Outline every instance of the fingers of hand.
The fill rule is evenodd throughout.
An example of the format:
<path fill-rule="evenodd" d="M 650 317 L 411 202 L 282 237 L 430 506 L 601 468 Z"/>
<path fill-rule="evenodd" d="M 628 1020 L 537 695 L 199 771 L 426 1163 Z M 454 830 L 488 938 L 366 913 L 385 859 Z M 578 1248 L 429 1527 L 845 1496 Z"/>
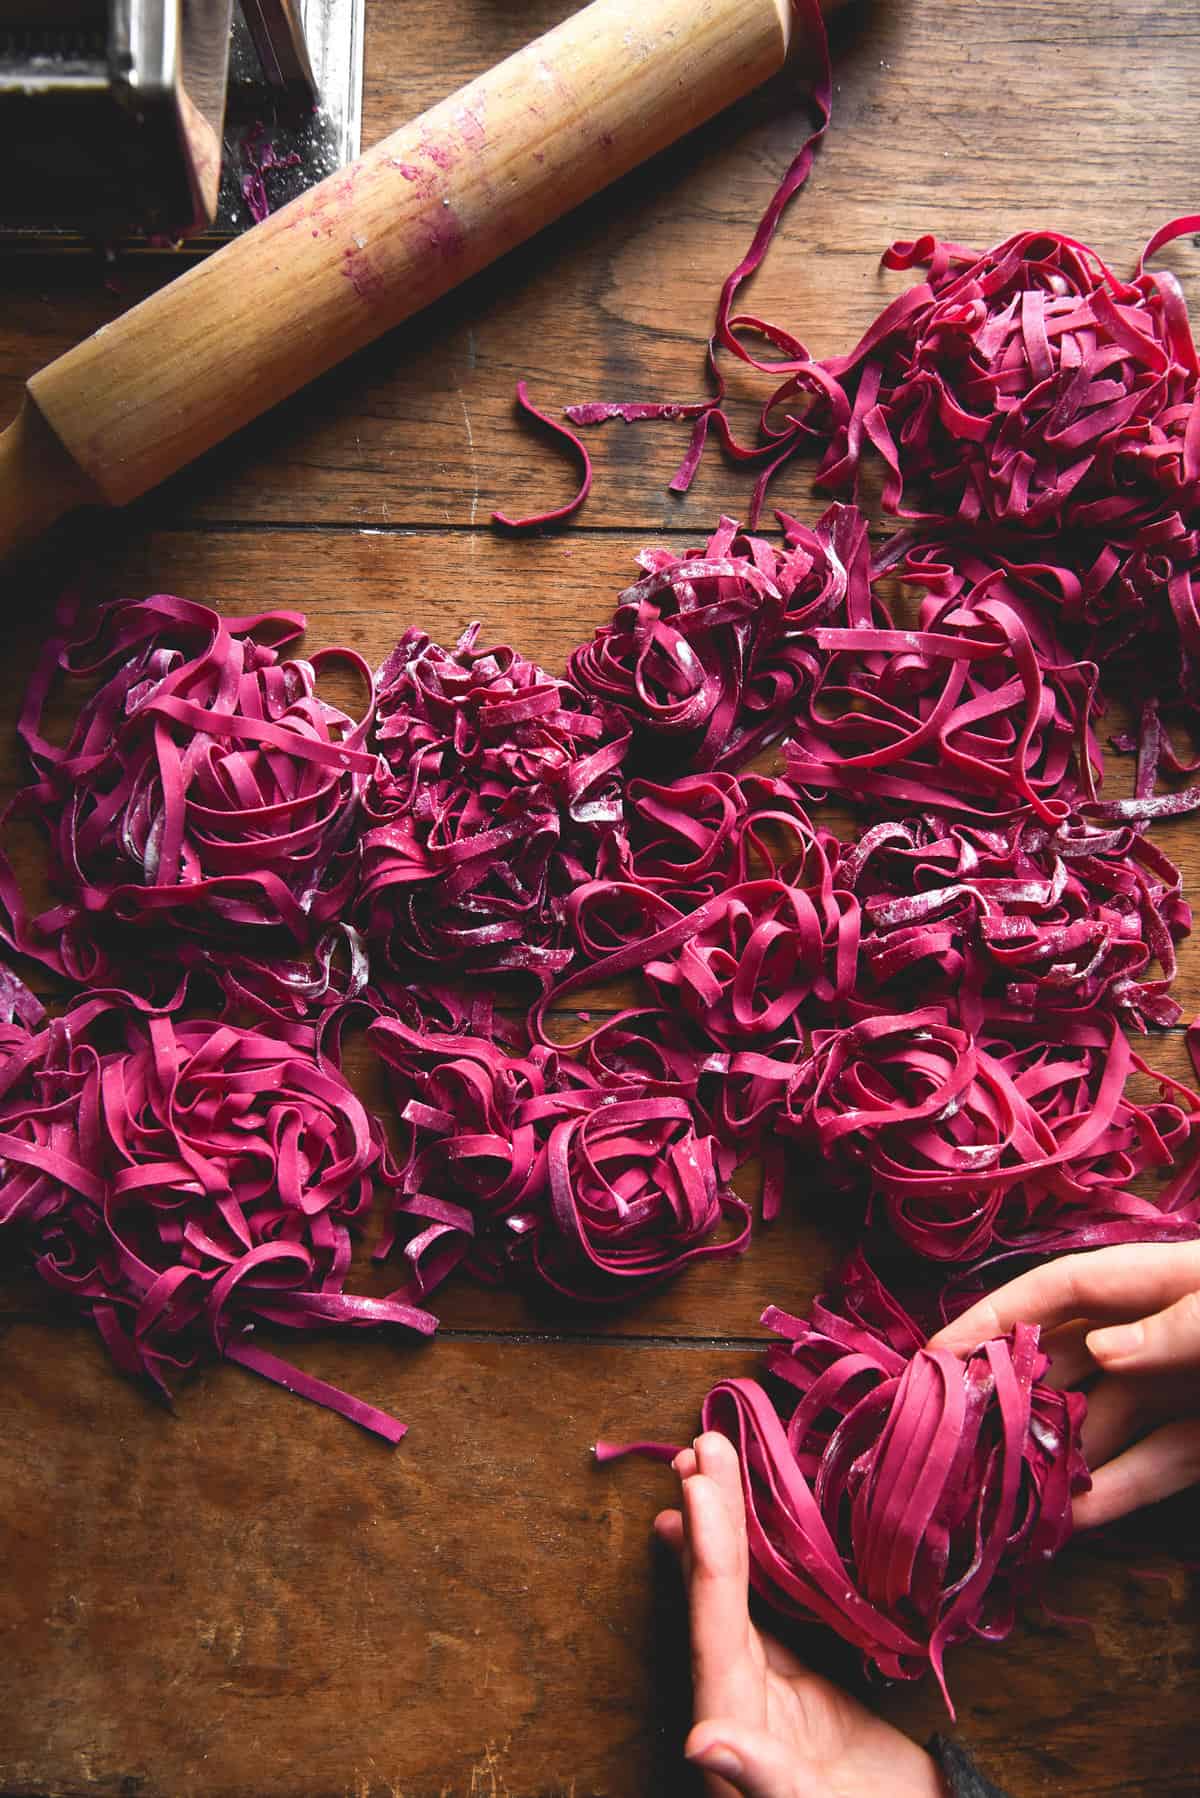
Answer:
<path fill-rule="evenodd" d="M 1057 1390 L 1069 1390 L 1097 1373 L 1097 1365 L 1087 1346 L 1086 1338 L 1093 1325 L 1087 1320 L 1075 1320 L 1042 1333 L 1041 1346 L 1050 1359 L 1050 1365 L 1044 1378 L 1046 1384 Z"/>
<path fill-rule="evenodd" d="M 709 1476 L 698 1474 L 684 1482 L 682 1495 L 684 1526 L 692 1560 L 693 1607 L 698 1599 L 703 1603 L 705 1626 L 719 1616 L 724 1627 L 744 1630 L 748 1622 L 748 1598 L 744 1553 L 719 1487 Z"/>
<path fill-rule="evenodd" d="M 1092 1489 L 1075 1500 L 1072 1511 L 1077 1529 L 1093 1528 L 1121 1517 L 1138 1508 L 1174 1494 L 1200 1479 L 1200 1418 L 1179 1419 L 1150 1434 L 1099 1469 L 1094 1476 Z"/>
<path fill-rule="evenodd" d="M 678 1509 L 668 1509 L 656 1514 L 653 1525 L 654 1531 L 657 1537 L 677 1554 L 681 1554 L 684 1543 L 684 1528 L 682 1514 Z"/>
<path fill-rule="evenodd" d="M 710 1719 L 698 1724 L 689 1735 L 685 1750 L 687 1757 L 710 1773 L 720 1775 L 729 1788 L 747 1798 L 833 1798 L 832 1789 L 813 1764 L 796 1758 L 795 1753 L 764 1730 L 734 1720 Z"/>
<path fill-rule="evenodd" d="M 691 1447 L 680 1451 L 671 1465 L 679 1477 L 684 1495 L 682 1538 L 685 1576 L 690 1583 L 696 1552 L 696 1545 L 692 1538 L 686 1494 L 688 1483 L 700 1474 L 712 1482 L 728 1517 L 730 1530 L 719 1529 L 720 1518 L 708 1533 L 708 1538 L 723 1550 L 731 1544 L 741 1558 L 740 1572 L 744 1582 L 748 1581 L 748 1554 L 745 1541 L 745 1517 L 737 1455 L 731 1443 L 719 1434 L 710 1432 L 697 1438 Z M 699 1502 L 702 1508 L 708 1502 L 702 1491 Z"/>
<path fill-rule="evenodd" d="M 1057 1258 L 1027 1272 L 970 1308 L 933 1338 L 930 1345 L 963 1354 L 1023 1321 L 1051 1328 L 1077 1318 L 1116 1319 L 1143 1316 L 1151 1308 L 1170 1305 L 1200 1285 L 1200 1242 L 1193 1243 L 1120 1245 Z"/>
<path fill-rule="evenodd" d="M 688 1584 L 696 1716 L 701 1719 L 715 1715 L 731 1715 L 754 1727 L 765 1721 L 765 1684 L 761 1655 L 755 1656 L 749 1615 L 744 1534 L 736 1529 L 720 1487 L 712 1477 L 699 1472 L 683 1483 L 683 1520 L 690 1557 Z"/>
<path fill-rule="evenodd" d="M 1154 1372 L 1200 1368 L 1200 1287 L 1187 1291 L 1164 1309 L 1133 1322 L 1092 1331 L 1088 1337 L 1088 1348 L 1097 1361 L 1106 1367 L 1121 1371 Z"/>
<path fill-rule="evenodd" d="M 1114 1377 L 1102 1379 L 1089 1395 L 1087 1412 L 1081 1435 L 1084 1456 L 1093 1474 L 1171 1414 L 1169 1403 L 1164 1410 L 1164 1395 L 1156 1391 L 1152 1382 Z"/>
<path fill-rule="evenodd" d="M 689 1447 L 680 1451 L 671 1464 L 681 1481 L 691 1477 L 698 1471 L 698 1464 L 694 1447 Z"/>
<path fill-rule="evenodd" d="M 719 1433 L 709 1432 L 696 1440 L 695 1453 L 700 1471 L 718 1487 L 731 1522 L 737 1547 L 738 1562 L 736 1571 L 740 1595 L 748 1594 L 750 1570 L 749 1544 L 747 1539 L 745 1501 L 738 1455 L 731 1442 Z M 796 1677 L 806 1670 L 794 1654 L 770 1637 L 761 1635 L 750 1627 L 749 1633 L 756 1638 L 765 1666 L 785 1677 Z M 659 1533 L 669 1540 L 674 1525 L 664 1520 L 680 1516 L 673 1512 L 661 1514 L 662 1528 Z"/>
<path fill-rule="evenodd" d="M 746 1516 L 740 1464 L 737 1451 L 727 1438 L 715 1432 L 708 1432 L 696 1439 L 695 1450 L 699 1471 L 712 1481 L 719 1491 L 728 1516 L 733 1538 L 738 1552 L 738 1573 L 744 1584 L 749 1580 L 749 1555 L 746 1526 Z"/>
<path fill-rule="evenodd" d="M 671 1464 L 679 1479 L 682 1484 L 697 1473 L 697 1464 L 694 1449 L 690 1447 L 680 1451 Z M 688 1529 L 686 1512 L 682 1512 L 682 1533 L 680 1549 L 682 1571 L 685 1582 L 690 1588 L 692 1573 L 692 1550 Z"/>

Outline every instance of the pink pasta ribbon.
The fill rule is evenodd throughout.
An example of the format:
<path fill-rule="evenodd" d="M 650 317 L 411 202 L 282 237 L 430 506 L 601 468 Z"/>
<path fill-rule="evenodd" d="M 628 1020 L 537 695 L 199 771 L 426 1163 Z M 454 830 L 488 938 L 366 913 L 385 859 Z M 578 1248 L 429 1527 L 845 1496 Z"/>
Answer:
<path fill-rule="evenodd" d="M 407 632 L 379 673 L 378 743 L 383 763 L 366 796 L 357 907 L 367 938 L 383 964 L 403 974 L 433 966 L 446 970 L 520 970 L 550 976 L 570 959 L 558 943 L 564 896 L 595 852 L 595 842 L 621 816 L 620 772 L 629 732 L 617 714 L 594 707 L 575 690 L 507 648 L 478 648 L 474 625 L 449 653 L 415 630 Z"/>
<path fill-rule="evenodd" d="M 1070 1500 L 1091 1484 L 1078 1443 L 1085 1398 L 1038 1384 L 1047 1364 L 1035 1328 L 1023 1325 L 961 1360 L 946 1351 L 926 1349 L 924 1333 L 857 1256 L 829 1299 L 818 1299 L 804 1321 L 771 1306 L 762 1319 L 783 1341 L 765 1359 L 777 1401 L 753 1378 L 720 1381 L 703 1402 L 700 1427 L 726 1435 L 738 1451 L 746 1509 L 752 1586 L 775 1610 L 832 1627 L 887 1678 L 916 1678 L 932 1667 L 953 1717 L 944 1664 L 949 1647 L 974 1635 L 999 1640 L 1013 1628 L 1016 1604 L 1071 1535 Z M 596 1444 L 598 1460 L 635 1452 L 666 1459 L 673 1451 L 661 1443 Z"/>
<path fill-rule="evenodd" d="M 321 1051 L 315 1029 L 295 1024 L 284 1034 L 136 1013 L 109 998 L 80 999 L 61 1017 L 5 1047 L 0 1063 L 0 1232 L 20 1240 L 42 1280 L 90 1313 L 119 1371 L 148 1379 L 169 1402 L 173 1381 L 206 1357 L 223 1356 L 330 1407 L 394 1443 L 405 1431 L 396 1419 L 289 1366 L 256 1342 L 259 1323 L 293 1329 L 390 1326 L 428 1336 L 437 1322 L 400 1291 L 379 1299 L 345 1292 L 353 1241 L 371 1204 L 380 1143 L 367 1113 L 337 1068 Z"/>
<path fill-rule="evenodd" d="M 1157 1204 L 1128 1190 L 1143 1174 L 1166 1171 L 1190 1141 L 1200 1117 L 1200 1099 L 1176 1082 L 1161 1081 L 1173 1096 L 1149 1105 L 1136 1102 L 1127 1090 L 1132 1075 L 1150 1073 L 1118 1025 L 1073 1024 L 1054 1045 L 1028 1041 L 1026 1034 L 974 1038 L 937 1007 L 900 1015 L 872 1017 L 841 1030 L 815 1034 L 813 1057 L 796 1071 L 779 1128 L 791 1130 L 833 1176 L 862 1181 L 896 1237 L 932 1261 L 975 1261 L 1010 1250 L 1049 1253 L 1125 1240 L 1182 1240 L 1200 1235 L 1200 1211 L 1186 1189 L 1170 1190 Z"/>
<path fill-rule="evenodd" d="M 1087 807 L 1051 830 L 1030 819 L 988 826 L 927 814 L 910 821 L 872 824 L 845 853 L 837 868 L 838 880 L 853 891 L 863 910 L 857 999 L 865 1005 L 901 996 L 918 981 L 923 994 L 953 1003 L 964 1023 L 977 1030 L 988 1017 L 1053 1019 L 1086 1016 L 1099 1007 L 1112 1008 L 1135 1029 L 1175 1024 L 1180 1008 L 1168 993 L 1176 971 L 1176 944 L 1192 925 L 1179 869 L 1132 824 L 1113 826 L 1091 817 Z"/>
<path fill-rule="evenodd" d="M 49 874 L 63 901 L 50 911 L 31 917 L 7 867 L 0 878 L 9 942 L 76 981 L 111 979 L 142 988 L 156 944 L 145 937 L 146 927 L 258 957 L 273 930 L 296 952 L 337 917 L 354 889 L 358 800 L 376 763 L 367 741 L 374 713 L 370 672 L 351 650 L 321 651 L 309 660 L 282 659 L 279 651 L 302 633 L 304 618 L 286 612 L 226 621 L 208 607 L 166 595 L 102 608 L 84 625 L 69 607 L 61 634 L 49 643 L 26 696 L 18 727 L 38 776 L 13 802 L 11 815 L 36 819 L 50 843 Z M 57 747 L 42 733 L 43 710 L 60 672 L 101 681 L 79 710 L 66 748 Z M 355 720 L 319 695 L 320 677 L 338 663 L 348 664 L 365 685 L 366 710 Z"/>
<path fill-rule="evenodd" d="M 638 558 L 646 575 L 621 595 L 612 621 L 571 654 L 568 673 L 581 690 L 627 713 L 634 730 L 633 754 L 661 768 L 663 756 L 694 770 L 737 766 L 783 733 L 798 698 L 816 679 L 821 661 L 809 634 L 819 625 L 847 622 L 851 567 L 866 549 L 866 526 L 852 509 L 834 508 L 813 530 L 782 514 L 783 550 L 756 536 L 743 536 L 733 520 L 724 517 L 704 548 L 680 557 L 668 549 L 645 550 Z"/>
<path fill-rule="evenodd" d="M 397 1019 L 381 1018 L 368 1032 L 389 1071 L 406 1144 L 396 1173 L 390 1225 L 381 1250 L 388 1253 L 401 1230 L 408 1234 L 404 1249 L 422 1293 L 428 1293 L 459 1263 L 486 1280 L 511 1271 L 576 1302 L 606 1302 L 671 1276 L 694 1259 L 737 1253 L 749 1239 L 749 1209 L 725 1187 L 728 1163 L 711 1136 L 698 1132 L 686 1097 L 597 1084 L 584 1070 L 574 1070 L 547 1048 L 534 1048 L 527 1057 L 508 1055 L 489 1040 L 410 1027 Z"/>

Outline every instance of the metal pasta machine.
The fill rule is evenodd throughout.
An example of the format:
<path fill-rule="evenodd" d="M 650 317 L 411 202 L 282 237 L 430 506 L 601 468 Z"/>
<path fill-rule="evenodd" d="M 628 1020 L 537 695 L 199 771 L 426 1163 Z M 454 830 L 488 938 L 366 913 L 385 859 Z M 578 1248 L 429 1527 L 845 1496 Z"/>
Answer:
<path fill-rule="evenodd" d="M 360 154 L 364 0 L 106 0 L 0 0 L 0 246 L 38 249 L 94 245 L 203 250 L 216 246 Z"/>

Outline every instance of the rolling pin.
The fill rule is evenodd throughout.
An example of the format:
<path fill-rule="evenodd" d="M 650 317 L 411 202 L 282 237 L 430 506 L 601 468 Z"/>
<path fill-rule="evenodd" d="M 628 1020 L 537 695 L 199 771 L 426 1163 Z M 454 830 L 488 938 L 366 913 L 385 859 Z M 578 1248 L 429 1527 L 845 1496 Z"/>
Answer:
<path fill-rule="evenodd" d="M 21 413 L 0 437 L 0 557 L 80 504 L 125 504 L 739 98 L 780 68 L 789 48 L 791 0 L 593 0 L 592 4 L 472 82 L 44 368 L 28 382 Z"/>

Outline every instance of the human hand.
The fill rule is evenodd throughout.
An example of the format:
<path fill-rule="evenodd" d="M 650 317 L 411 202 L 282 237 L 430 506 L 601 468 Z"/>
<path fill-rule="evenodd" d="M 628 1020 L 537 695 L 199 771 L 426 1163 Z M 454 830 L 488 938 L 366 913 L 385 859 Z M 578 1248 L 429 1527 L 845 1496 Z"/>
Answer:
<path fill-rule="evenodd" d="M 1049 1382 L 1060 1389 L 1093 1381 L 1081 1445 L 1094 1480 L 1091 1490 L 1074 1499 L 1073 1516 L 1077 1529 L 1097 1527 L 1200 1481 L 1200 1243 L 1119 1245 L 1061 1257 L 1020 1276 L 971 1308 L 932 1339 L 930 1346 L 965 1354 L 982 1342 L 1007 1333 L 1018 1320 L 1043 1326 L 1042 1346 L 1051 1358 Z"/>
<path fill-rule="evenodd" d="M 788 1649 L 753 1626 L 748 1609 L 749 1551 L 738 1457 L 731 1443 L 719 1433 L 705 1433 L 673 1463 L 681 1481 L 682 1510 L 663 1511 L 655 1520 L 655 1529 L 681 1556 L 690 1612 L 695 1722 L 685 1747 L 688 1758 L 706 1770 L 712 1798 L 738 1793 L 744 1798 L 910 1798 L 942 1798 L 944 1787 L 929 1755 L 838 1687 L 808 1670 Z"/>

